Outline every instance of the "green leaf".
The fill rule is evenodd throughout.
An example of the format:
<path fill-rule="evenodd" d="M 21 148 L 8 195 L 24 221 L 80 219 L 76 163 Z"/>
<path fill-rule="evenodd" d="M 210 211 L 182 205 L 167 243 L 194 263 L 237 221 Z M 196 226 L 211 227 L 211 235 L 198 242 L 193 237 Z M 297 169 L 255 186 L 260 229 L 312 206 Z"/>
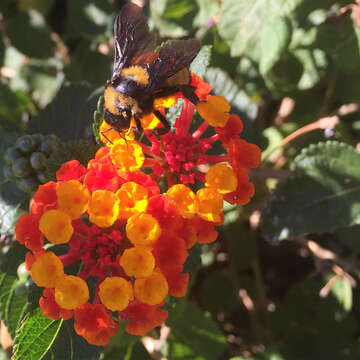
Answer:
<path fill-rule="evenodd" d="M 43 17 L 40 13 L 35 10 L 28 10 L 30 11 L 20 13 L 11 19 L 6 30 L 13 46 L 29 57 L 42 58 L 50 57 L 52 54 L 53 43 L 51 39 L 51 35 L 50 30 L 47 26 Z M 34 44 L 38 44 L 35 47 Z"/>
<path fill-rule="evenodd" d="M 165 20 L 164 16 L 168 3 L 172 0 L 154 0 L 150 2 L 149 23 L 150 27 L 155 27 L 159 30 L 160 36 L 165 37 L 173 37 L 173 38 L 186 36 L 188 32 L 181 26 L 175 22 L 170 20 Z"/>
<path fill-rule="evenodd" d="M 221 272 L 217 271 L 217 272 L 208 273 L 202 285 L 201 292 L 201 302 L 205 308 L 211 311 L 219 311 L 223 310 L 230 311 L 235 309 L 238 305 L 236 290 L 233 285 L 232 281 L 227 272 Z"/>
<path fill-rule="evenodd" d="M 259 65 L 261 74 L 264 76 L 272 69 L 286 51 L 289 45 L 291 38 L 292 31 L 292 27 L 290 22 L 287 18 L 283 17 L 277 17 L 274 21 L 267 23 L 264 32 L 263 36 L 261 38 L 261 54 L 262 54 Z"/>
<path fill-rule="evenodd" d="M 212 0 L 196 0 L 199 10 L 195 18 L 194 17 L 193 25 L 198 27 L 206 25 L 207 22 L 212 20 L 212 19 L 219 11 L 220 10 L 219 3 Z"/>
<path fill-rule="evenodd" d="M 64 359 L 71 360 L 98 360 L 101 349 L 103 348 L 90 345 L 82 338 L 75 334 L 73 328 L 72 321 L 63 322 L 63 320 L 55 321 L 41 315 L 40 309 L 36 309 L 27 316 L 17 334 L 15 338 L 13 360 L 39 360 L 43 359 L 50 360 Z"/>
<path fill-rule="evenodd" d="M 171 327 L 171 334 L 168 343 L 167 356 L 172 359 L 184 359 L 185 357 L 198 360 L 202 359 L 211 360 L 218 360 L 226 348 L 226 338 L 218 326 L 210 316 L 210 315 L 203 312 L 193 305 L 188 303 L 184 312 L 183 316 L 167 320 L 167 325 Z"/>
<path fill-rule="evenodd" d="M 126 347 L 118 347 L 105 356 L 104 360 L 135 360 L 139 359 L 144 360 L 149 360 L 153 359 L 149 354 L 143 345 L 140 341 L 133 343 Z"/>
<path fill-rule="evenodd" d="M 92 120 L 92 114 L 96 107 L 97 98 L 90 97 L 91 93 L 91 88 L 85 84 L 71 84 L 63 87 L 58 93 L 52 102 L 35 117 L 29 122 L 28 133 L 55 134 L 62 139 L 69 140 L 84 138 L 88 137 Z"/>
<path fill-rule="evenodd" d="M 24 316 L 27 308 L 28 304 L 26 297 L 22 297 L 18 296 L 14 293 L 15 288 L 17 284 L 17 276 L 8 275 L 5 273 L 0 273 L 0 312 L 2 320 L 3 320 L 8 328 L 9 332 L 14 339 L 15 335 L 15 332 Z"/>
<path fill-rule="evenodd" d="M 350 226 L 358 223 L 360 219 L 360 155 L 351 147 L 343 143 L 330 141 L 305 148 L 295 160 L 297 175 L 281 182 L 272 194 L 262 217 L 263 231 L 267 239 L 275 241 L 305 233 L 313 232 L 317 233 L 332 232 L 341 227 Z"/>
<path fill-rule="evenodd" d="M 267 33 L 270 24 L 275 22 L 290 13 L 297 4 L 295 0 L 255 0 L 251 1 L 245 0 L 226 0 L 221 3 L 221 15 L 218 24 L 219 33 L 228 43 L 231 49 L 231 56 L 240 56 L 245 55 L 249 57 L 254 61 L 259 62 L 263 54 L 262 49 L 263 43 L 262 39 Z"/>
<path fill-rule="evenodd" d="M 30 59 L 28 63 L 20 69 L 20 74 L 21 80 L 25 82 L 24 86 L 19 88 L 27 91 L 31 90 L 31 96 L 41 107 L 45 107 L 53 98 L 55 94 L 60 87 L 64 77 L 62 70 L 62 64 L 60 60 L 55 58 L 51 58 L 47 59 Z"/>
<path fill-rule="evenodd" d="M 0 253 L 0 271 L 12 276 L 17 276 L 17 272 L 18 266 L 24 262 L 26 253 L 28 252 L 28 249 L 17 241 L 13 241 L 3 249 Z"/>
<path fill-rule="evenodd" d="M 349 312 L 352 308 L 353 302 L 353 298 L 352 289 L 351 285 L 349 281 L 346 277 L 337 277 L 337 279 L 333 285 L 331 289 L 332 292 L 345 311 Z"/>
<path fill-rule="evenodd" d="M 69 0 L 67 1 L 68 13 L 68 22 L 69 32 L 72 36 L 75 32 L 92 40 L 94 37 L 104 35 L 108 29 L 112 28 L 113 17 L 112 14 L 112 10 L 108 2 L 101 0 L 76 0 L 78 1 Z"/>
<path fill-rule="evenodd" d="M 318 28 L 318 34 L 316 43 L 317 47 L 325 51 L 331 58 L 339 70 L 352 75 L 360 73 L 360 69 L 359 64 L 360 64 L 359 41 L 359 32 L 350 17 L 346 17 L 342 16 L 335 23 L 328 21 L 322 24 Z"/>
<path fill-rule="evenodd" d="M 202 77 L 204 76 L 208 67 L 210 63 L 211 57 L 211 52 L 212 46 L 210 45 L 204 45 L 206 46 L 202 46 L 198 54 L 193 61 L 190 66 L 190 70 L 199 76 Z"/>
<path fill-rule="evenodd" d="M 28 315 L 28 316 L 24 321 L 15 338 L 13 360 L 42 360 L 54 342 L 61 328 L 63 321 L 55 321 L 42 316 L 39 309 L 37 309 Z"/>
<path fill-rule="evenodd" d="M 22 128 L 21 119 L 22 121 L 22 113 L 26 109 L 23 105 L 21 101 L 17 98 L 16 94 L 11 91 L 7 85 L 0 83 L 0 126 L 6 130 L 11 131 L 20 131 Z"/>
<path fill-rule="evenodd" d="M 108 78 L 110 77 L 110 60 L 108 56 L 102 54 L 97 51 L 92 50 L 88 48 L 88 44 L 84 44 L 77 47 L 75 51 L 72 55 L 70 65 L 65 69 L 65 73 L 69 81 L 73 82 L 88 81 L 92 85 L 96 87 L 103 86 Z"/>

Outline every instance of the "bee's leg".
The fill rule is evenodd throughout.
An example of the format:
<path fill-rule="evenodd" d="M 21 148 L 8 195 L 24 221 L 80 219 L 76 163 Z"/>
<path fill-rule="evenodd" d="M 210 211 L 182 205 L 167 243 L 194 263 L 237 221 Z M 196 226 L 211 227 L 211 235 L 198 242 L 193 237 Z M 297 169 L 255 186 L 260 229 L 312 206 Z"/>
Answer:
<path fill-rule="evenodd" d="M 180 86 L 183 96 L 195 105 L 197 105 L 200 101 L 198 97 L 195 92 L 195 87 L 194 87 L 190 85 L 183 85 L 181 86 Z"/>
<path fill-rule="evenodd" d="M 160 98 L 172 95 L 176 93 L 181 91 L 184 97 L 194 104 L 197 105 L 200 101 L 198 97 L 195 93 L 195 87 L 194 87 L 190 85 L 178 85 L 176 86 L 168 87 L 160 90 L 154 94 L 155 98 Z"/>
<path fill-rule="evenodd" d="M 171 128 L 171 127 L 168 121 L 164 115 L 159 111 L 157 110 L 153 110 L 153 114 L 160 120 L 164 127 L 165 128 L 159 128 L 154 130 L 154 132 L 158 135 L 163 135 L 169 132 Z"/>
<path fill-rule="evenodd" d="M 136 115 L 134 115 L 134 119 L 138 130 L 140 134 L 141 132 L 142 134 L 143 130 L 141 123 L 140 118 L 140 117 Z"/>

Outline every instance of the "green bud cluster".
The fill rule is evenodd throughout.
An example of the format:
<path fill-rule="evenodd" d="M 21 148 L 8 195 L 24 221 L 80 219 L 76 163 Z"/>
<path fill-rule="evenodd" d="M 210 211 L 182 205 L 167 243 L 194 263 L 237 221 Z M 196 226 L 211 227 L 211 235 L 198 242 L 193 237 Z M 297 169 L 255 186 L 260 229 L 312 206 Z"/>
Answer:
<path fill-rule="evenodd" d="M 50 156 L 60 148 L 61 144 L 59 138 L 53 134 L 49 135 L 34 134 L 32 135 L 23 135 L 16 140 L 15 144 L 7 149 L 4 156 L 5 165 L 3 169 L 5 180 L 11 181 L 15 181 L 18 188 L 27 193 L 35 192 L 39 185 L 43 184 L 49 181 L 46 171 L 47 163 Z"/>

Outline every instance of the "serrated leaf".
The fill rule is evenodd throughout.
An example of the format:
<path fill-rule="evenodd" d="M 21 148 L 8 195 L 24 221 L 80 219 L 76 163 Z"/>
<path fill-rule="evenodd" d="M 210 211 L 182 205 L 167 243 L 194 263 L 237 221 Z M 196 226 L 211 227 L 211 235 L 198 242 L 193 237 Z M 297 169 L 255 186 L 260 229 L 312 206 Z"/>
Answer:
<path fill-rule="evenodd" d="M 295 159 L 297 175 L 281 182 L 272 194 L 262 217 L 263 231 L 267 239 L 275 241 L 305 233 L 313 232 L 317 233 L 332 232 L 341 227 L 356 225 L 360 220 L 360 155 L 351 147 L 343 143 L 329 141 L 308 147 Z"/>
<path fill-rule="evenodd" d="M 65 73 L 68 80 L 72 82 L 88 81 L 91 85 L 96 87 L 104 85 L 106 81 L 110 76 L 110 61 L 109 57 L 94 50 L 89 49 L 87 42 L 78 46 L 72 55 L 70 65 L 65 69 Z"/>
<path fill-rule="evenodd" d="M 24 316 L 28 305 L 27 299 L 24 297 L 19 297 L 14 293 L 17 282 L 17 277 L 12 275 L 7 274 L 2 272 L 0 275 L 0 312 L 2 320 L 3 320 L 8 328 L 8 331 L 14 339 L 15 332 Z"/>
<path fill-rule="evenodd" d="M 254 61 L 259 62 L 262 55 L 262 37 L 266 35 L 267 26 L 278 18 L 290 14 L 299 3 L 295 0 L 255 0 L 251 1 L 245 0 L 226 0 L 221 3 L 221 14 L 218 24 L 219 33 L 228 43 L 231 49 L 231 56 L 240 56 L 245 55 L 249 57 Z"/>
<path fill-rule="evenodd" d="M 15 338 L 13 360 L 39 360 L 43 359 L 50 360 L 64 359 L 69 360 L 98 360 L 102 348 L 90 345 L 82 338 L 75 334 L 71 321 L 65 322 L 63 320 L 55 321 L 41 315 L 40 309 L 36 309 L 27 316 L 17 334 Z"/>
<path fill-rule="evenodd" d="M 68 18 L 69 31 L 71 34 L 76 33 L 93 40 L 93 37 L 104 35 L 106 33 L 107 29 L 112 27 L 113 18 L 112 14 L 112 10 L 108 2 L 101 0 L 76 0 L 78 1 L 69 0 L 67 1 L 68 11 Z"/>
<path fill-rule="evenodd" d="M 211 54 L 212 46 L 210 45 L 204 45 L 206 46 L 202 46 L 198 54 L 193 61 L 190 66 L 190 70 L 199 76 L 202 77 L 204 76 L 209 65 L 211 60 Z"/>
<path fill-rule="evenodd" d="M 86 84 L 73 84 L 69 85 L 65 85 L 58 93 L 52 102 L 44 109 L 40 112 L 38 116 L 30 120 L 28 128 L 29 133 L 54 134 L 64 140 L 69 140 L 87 138 L 90 131 L 92 120 L 92 114 L 96 107 L 96 103 L 89 105 L 90 100 L 91 88 Z"/>
<path fill-rule="evenodd" d="M 351 285 L 349 281 L 346 277 L 338 277 L 331 289 L 331 291 L 346 312 L 351 311 L 353 302 L 352 301 L 353 298 L 352 289 Z"/>
<path fill-rule="evenodd" d="M 29 57 L 43 58 L 50 57 L 52 54 L 53 41 L 52 43 L 50 30 L 47 26 L 43 17 L 40 13 L 35 10 L 28 10 L 28 11 L 20 13 L 16 16 L 12 18 L 8 25 L 6 30 L 13 46 Z M 36 46 L 33 44 L 39 44 Z"/>
<path fill-rule="evenodd" d="M 22 128 L 21 119 L 22 121 L 22 112 L 25 111 L 25 108 L 19 100 L 16 95 L 16 94 L 11 91 L 7 85 L 0 83 L 0 126 L 4 129 L 10 131 L 20 131 Z"/>
<path fill-rule="evenodd" d="M 261 38 L 261 54 L 262 54 L 259 65 L 261 74 L 264 76 L 272 69 L 282 56 L 286 52 L 290 42 L 292 33 L 292 27 L 290 21 L 285 17 L 278 17 L 271 22 L 267 23 L 265 27 L 263 36 Z"/>
<path fill-rule="evenodd" d="M 183 314 L 183 316 L 167 320 L 167 325 L 171 327 L 171 334 L 168 343 L 168 357 L 172 359 L 183 359 L 185 354 L 189 358 L 195 359 L 218 360 L 226 348 L 226 339 L 224 335 L 210 315 L 203 312 L 190 303 L 188 303 Z"/>
<path fill-rule="evenodd" d="M 55 58 L 50 58 L 48 59 L 30 59 L 25 66 L 21 67 L 19 78 L 26 83 L 21 89 L 27 91 L 31 90 L 31 97 L 37 102 L 41 108 L 45 107 L 53 98 L 63 82 L 64 76 L 62 69 L 62 62 Z"/>
<path fill-rule="evenodd" d="M 359 44 L 359 33 L 353 23 L 351 17 L 339 17 L 337 21 L 333 22 L 328 21 L 322 24 L 318 28 L 318 32 L 316 46 L 326 52 L 332 59 L 337 68 L 343 72 L 353 75 L 360 73 L 359 65 L 360 61 Z"/>
<path fill-rule="evenodd" d="M 199 27 L 204 25 L 209 21 L 211 21 L 214 16 L 219 12 L 220 6 L 219 8 L 219 3 L 215 2 L 212 0 L 196 0 L 199 10 L 193 22 L 194 26 L 198 26 Z"/>

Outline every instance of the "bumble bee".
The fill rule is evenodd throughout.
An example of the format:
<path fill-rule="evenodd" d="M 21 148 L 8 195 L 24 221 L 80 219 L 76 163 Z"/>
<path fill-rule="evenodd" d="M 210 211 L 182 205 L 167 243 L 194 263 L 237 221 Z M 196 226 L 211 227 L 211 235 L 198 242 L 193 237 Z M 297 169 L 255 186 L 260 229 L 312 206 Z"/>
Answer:
<path fill-rule="evenodd" d="M 167 133 L 170 129 L 170 125 L 164 116 L 159 111 L 155 110 L 153 104 L 155 99 L 168 96 L 181 91 L 184 97 L 195 104 L 200 101 L 194 91 L 196 89 L 190 85 L 191 77 L 188 67 L 200 50 L 200 41 L 195 39 L 185 40 L 174 40 L 166 42 L 162 47 L 157 36 L 149 30 L 146 19 L 139 6 L 129 2 L 124 5 L 114 24 L 114 32 L 115 52 L 112 77 L 106 84 L 104 96 L 105 100 L 105 108 L 104 119 L 112 128 L 121 133 L 129 129 L 131 120 L 133 117 L 139 131 L 143 131 L 140 120 L 143 116 L 153 113 L 163 124 L 164 128 L 158 129 L 158 134 Z"/>

